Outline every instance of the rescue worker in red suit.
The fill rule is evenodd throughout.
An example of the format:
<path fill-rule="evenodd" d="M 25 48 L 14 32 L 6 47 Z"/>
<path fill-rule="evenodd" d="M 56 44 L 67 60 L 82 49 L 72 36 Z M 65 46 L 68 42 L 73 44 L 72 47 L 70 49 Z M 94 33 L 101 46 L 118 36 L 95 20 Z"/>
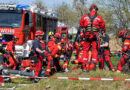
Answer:
<path fill-rule="evenodd" d="M 106 35 L 104 31 L 103 34 L 101 38 L 100 44 L 100 48 L 98 52 L 99 52 L 98 56 L 99 54 L 99 69 L 102 70 L 103 70 L 104 66 L 104 61 L 105 61 L 110 71 L 111 70 L 114 72 L 115 71 L 111 62 L 110 54 L 109 41 L 109 36 L 107 34 Z"/>
<path fill-rule="evenodd" d="M 121 51 L 123 56 L 122 57 L 119 62 L 117 66 L 117 72 L 121 72 L 122 71 L 122 67 L 130 60 L 130 35 L 128 34 L 127 36 L 127 31 L 125 30 L 121 30 L 119 33 L 119 38 L 122 38 L 123 43 L 123 47 Z M 130 67 L 130 63 L 128 63 L 129 65 L 129 69 Z"/>
<path fill-rule="evenodd" d="M 46 76 L 50 76 L 52 73 L 53 61 L 53 57 L 51 55 L 52 51 L 54 48 L 56 44 L 55 38 L 54 37 L 54 33 L 53 32 L 49 32 L 48 36 L 49 36 L 48 48 L 47 46 L 48 50 L 47 53 L 44 55 L 46 56 L 48 61 L 47 68 L 45 75 Z"/>
<path fill-rule="evenodd" d="M 82 66 L 83 71 L 85 71 L 86 67 L 85 64 L 88 63 L 88 55 L 86 51 L 84 51 L 84 46 L 86 43 L 86 41 L 82 41 L 79 43 L 79 47 L 78 45 L 79 49 L 77 59 L 73 61 L 70 62 L 73 64 L 81 64 Z"/>
<path fill-rule="evenodd" d="M 42 67 L 42 63 L 44 52 L 43 48 L 42 50 L 42 44 L 41 46 L 40 40 L 42 40 L 43 36 L 43 31 L 41 30 L 37 30 L 35 33 L 35 39 L 33 43 L 32 50 L 32 52 L 36 58 L 35 57 L 36 68 L 35 75 L 37 78 L 40 74 Z M 33 80 L 37 82 L 38 79 Z"/>
<path fill-rule="evenodd" d="M 56 44 L 54 48 L 51 53 L 52 58 L 53 56 L 54 67 L 55 67 L 57 71 L 61 71 L 62 69 L 61 64 L 60 66 L 60 61 L 59 60 L 62 48 L 61 44 L 60 43 L 61 36 L 60 33 L 55 33 Z"/>
<path fill-rule="evenodd" d="M 53 32 L 49 32 L 48 36 L 49 36 L 48 48 L 51 52 L 56 44 L 56 41 L 54 35 L 54 33 Z"/>
<path fill-rule="evenodd" d="M 15 35 L 12 39 L 12 41 L 10 41 L 7 45 L 7 50 L 9 54 L 8 53 L 9 61 L 9 65 L 6 67 L 13 68 L 13 70 L 16 70 L 17 68 L 18 63 L 15 55 L 15 45 L 18 39 Z"/>
<path fill-rule="evenodd" d="M 66 72 L 70 71 L 68 69 L 68 62 L 67 58 L 69 55 L 69 51 L 70 51 L 72 47 L 70 46 L 69 48 L 69 46 L 66 42 L 66 40 L 62 38 L 61 41 L 61 45 L 60 43 L 62 50 L 61 48 L 60 54 L 60 58 L 64 60 L 63 70 Z"/>
<path fill-rule="evenodd" d="M 90 7 L 90 12 L 89 14 L 85 14 L 81 19 L 80 22 L 81 32 L 80 30 L 80 35 L 85 38 L 87 43 L 86 44 L 84 49 L 87 53 L 88 52 L 92 44 L 92 60 L 95 64 L 98 63 L 97 56 L 98 58 L 98 53 L 97 51 L 98 47 L 97 42 L 98 38 L 97 38 L 99 31 L 104 31 L 106 30 L 105 25 L 105 23 L 102 17 L 97 14 L 98 8 L 95 4 L 92 4 Z"/>

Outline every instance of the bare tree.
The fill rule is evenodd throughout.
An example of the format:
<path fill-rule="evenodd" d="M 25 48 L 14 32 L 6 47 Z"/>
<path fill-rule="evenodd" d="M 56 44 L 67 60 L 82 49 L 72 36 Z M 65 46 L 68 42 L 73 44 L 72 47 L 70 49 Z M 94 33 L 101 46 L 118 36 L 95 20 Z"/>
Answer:
<path fill-rule="evenodd" d="M 37 5 L 37 7 L 41 9 L 45 9 L 46 7 L 43 2 L 43 0 L 35 0 L 33 4 Z"/>
<path fill-rule="evenodd" d="M 75 25 L 78 21 L 77 14 L 78 14 L 74 9 L 73 11 L 71 7 L 68 7 L 70 6 L 65 3 L 64 2 L 61 6 L 57 7 L 56 12 L 57 10 L 58 16 L 59 21 L 63 22 L 68 25 L 72 26 Z"/>
<path fill-rule="evenodd" d="M 88 12 L 87 3 L 86 5 L 87 0 L 73 0 L 73 7 L 77 10 L 79 18 L 80 17 L 81 17 L 86 13 Z"/>
<path fill-rule="evenodd" d="M 117 33 L 121 30 L 123 29 L 128 30 L 130 29 L 130 21 L 129 23 L 130 19 L 130 0 L 102 0 L 102 3 L 101 0 L 99 2 L 100 6 L 101 4 L 102 6 L 106 11 L 106 9 L 109 10 L 109 14 L 111 15 L 110 19 L 111 17 L 113 19 L 113 23 L 111 23 L 112 27 L 115 31 Z"/>

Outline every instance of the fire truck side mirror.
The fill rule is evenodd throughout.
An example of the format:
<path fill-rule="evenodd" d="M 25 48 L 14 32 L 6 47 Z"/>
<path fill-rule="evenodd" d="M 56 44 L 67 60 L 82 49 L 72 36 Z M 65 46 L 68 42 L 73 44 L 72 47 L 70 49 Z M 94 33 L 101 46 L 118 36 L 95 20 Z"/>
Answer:
<path fill-rule="evenodd" d="M 29 23 L 29 27 L 32 28 L 33 26 L 33 24 L 31 23 Z"/>

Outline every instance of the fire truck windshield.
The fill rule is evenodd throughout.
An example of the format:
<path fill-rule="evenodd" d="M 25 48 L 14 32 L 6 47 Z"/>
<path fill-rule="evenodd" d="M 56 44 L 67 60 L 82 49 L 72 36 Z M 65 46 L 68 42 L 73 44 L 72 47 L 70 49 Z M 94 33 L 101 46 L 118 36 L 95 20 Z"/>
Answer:
<path fill-rule="evenodd" d="M 21 26 L 22 20 L 22 13 L 18 13 L 12 12 L 14 13 L 10 12 L 0 12 L 0 27 L 5 27 L 18 28 Z"/>

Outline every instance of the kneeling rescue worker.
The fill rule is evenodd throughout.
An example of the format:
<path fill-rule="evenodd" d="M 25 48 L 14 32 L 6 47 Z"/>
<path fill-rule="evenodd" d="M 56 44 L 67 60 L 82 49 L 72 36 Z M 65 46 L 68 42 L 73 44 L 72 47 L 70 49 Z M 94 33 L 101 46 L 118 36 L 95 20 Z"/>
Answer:
<path fill-rule="evenodd" d="M 121 30 L 119 33 L 119 38 L 122 38 L 123 46 L 122 51 L 121 49 L 122 55 L 122 57 L 119 62 L 117 66 L 117 72 L 121 72 L 122 71 L 122 67 L 129 61 L 130 62 L 129 59 L 130 61 L 130 35 L 128 34 L 127 36 L 127 31 L 125 30 Z M 129 69 L 130 67 L 130 63 L 127 64 L 129 64 Z"/>
<path fill-rule="evenodd" d="M 88 55 L 87 52 L 83 50 L 84 46 L 86 42 L 87 41 L 82 41 L 80 42 L 78 48 L 79 46 L 79 50 L 78 55 L 76 60 L 70 62 L 73 64 L 79 64 L 77 65 L 81 64 L 83 66 L 81 66 L 83 71 L 85 72 L 86 70 L 85 71 L 86 67 L 85 64 L 88 63 L 88 57 L 87 59 Z"/>

